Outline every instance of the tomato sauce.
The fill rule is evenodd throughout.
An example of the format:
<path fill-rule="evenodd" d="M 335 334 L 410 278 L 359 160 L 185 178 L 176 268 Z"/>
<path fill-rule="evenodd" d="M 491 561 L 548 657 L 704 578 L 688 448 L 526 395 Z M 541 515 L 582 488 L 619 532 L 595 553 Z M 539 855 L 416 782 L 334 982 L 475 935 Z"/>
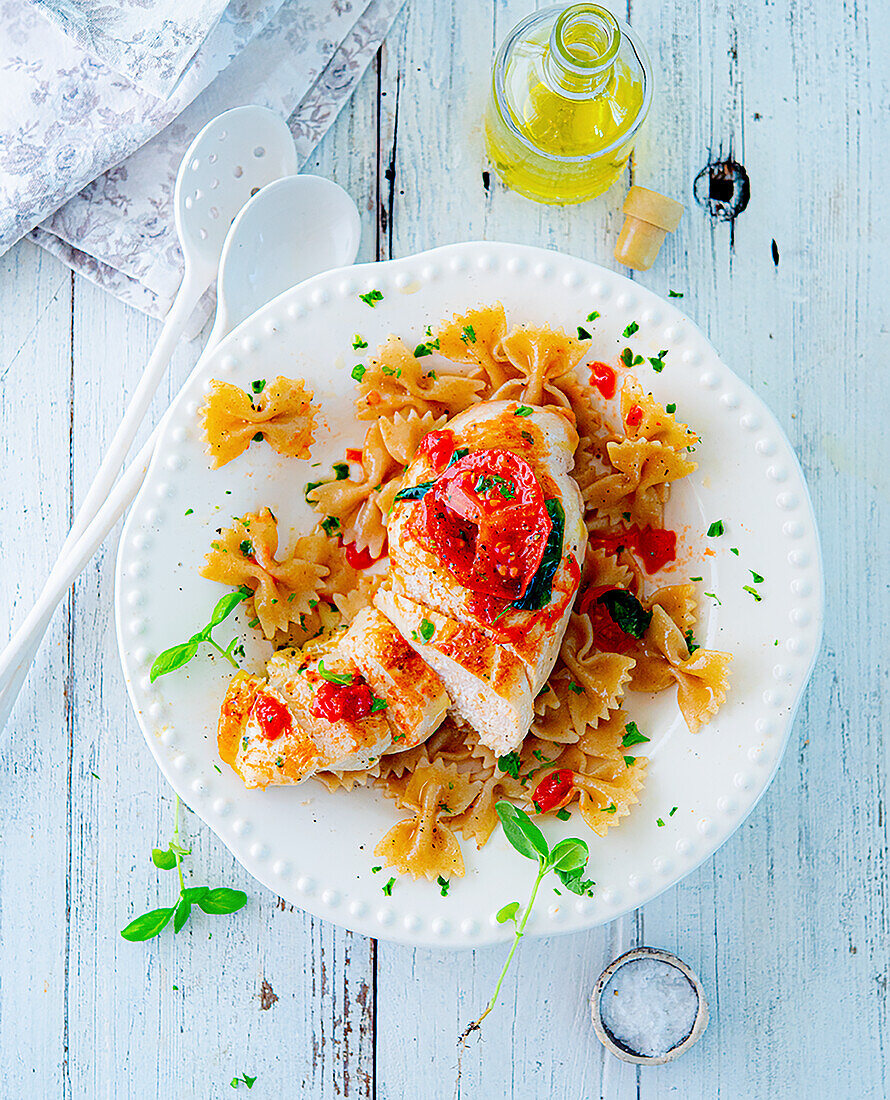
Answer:
<path fill-rule="evenodd" d="M 281 736 L 292 732 L 292 727 L 290 714 L 285 705 L 272 696 L 260 693 L 256 697 L 253 709 L 253 714 L 256 719 L 262 733 L 270 741 L 275 740 Z"/>
<path fill-rule="evenodd" d="M 617 373 L 614 368 L 605 363 L 597 361 L 590 364 L 590 377 L 591 383 L 602 395 L 606 399 L 612 399 L 615 395 L 617 388 Z"/>
<path fill-rule="evenodd" d="M 454 434 L 449 428 L 430 432 L 421 440 L 417 450 L 417 454 L 426 454 L 429 458 L 437 472 L 445 470 L 455 450 L 455 439 Z"/>
<path fill-rule="evenodd" d="M 348 462 L 353 462 L 362 463 L 363 459 L 363 451 L 360 449 L 353 449 L 351 448 L 346 450 L 345 456 Z"/>
<path fill-rule="evenodd" d="M 635 427 L 639 425 L 643 418 L 643 410 L 640 405 L 634 404 L 628 410 L 625 416 L 625 423 L 630 427 Z"/>
<path fill-rule="evenodd" d="M 676 559 L 677 535 L 675 531 L 667 529 L 631 527 L 617 535 L 591 535 L 590 546 L 595 549 L 601 548 L 612 554 L 616 553 L 619 547 L 624 546 L 639 556 L 648 575 L 654 573 Z"/>
<path fill-rule="evenodd" d="M 344 546 L 346 560 L 351 567 L 357 570 L 361 570 L 366 569 L 386 555 L 386 544 L 384 543 L 381 553 L 376 557 L 372 556 L 370 549 L 366 547 L 360 550 L 357 549 L 355 541 L 344 545 L 341 537 L 340 544 Z"/>
<path fill-rule="evenodd" d="M 319 685 L 311 709 L 313 715 L 332 722 L 341 721 L 357 721 L 372 714 L 373 697 L 369 686 L 364 681 L 350 684 L 338 684 L 323 680 Z"/>

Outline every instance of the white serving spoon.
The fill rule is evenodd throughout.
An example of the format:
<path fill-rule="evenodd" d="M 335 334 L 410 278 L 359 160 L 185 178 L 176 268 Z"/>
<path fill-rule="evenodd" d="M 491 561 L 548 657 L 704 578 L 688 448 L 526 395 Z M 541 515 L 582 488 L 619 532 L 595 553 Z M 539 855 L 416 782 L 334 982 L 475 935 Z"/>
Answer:
<path fill-rule="evenodd" d="M 359 213 L 351 197 L 335 183 L 312 175 L 299 175 L 273 181 L 248 201 L 232 224 L 222 249 L 217 290 L 217 313 L 209 341 L 195 370 L 215 346 L 240 322 L 287 289 L 323 271 L 351 265 L 357 253 L 361 230 Z M 62 553 L 39 598 L 0 656 L 0 730 L 5 725 L 55 608 L 139 490 L 163 426 L 163 419 L 78 537 L 68 539 Z"/>

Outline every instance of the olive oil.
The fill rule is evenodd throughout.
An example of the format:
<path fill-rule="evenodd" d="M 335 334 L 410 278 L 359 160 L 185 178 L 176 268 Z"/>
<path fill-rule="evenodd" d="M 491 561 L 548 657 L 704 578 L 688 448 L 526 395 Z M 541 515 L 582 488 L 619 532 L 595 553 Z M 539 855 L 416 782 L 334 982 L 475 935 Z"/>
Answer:
<path fill-rule="evenodd" d="M 497 172 L 511 188 L 534 200 L 555 204 L 577 203 L 603 193 L 620 177 L 652 100 L 652 73 L 646 52 L 629 28 L 599 5 L 585 3 L 546 8 L 518 23 L 501 47 L 495 62 L 485 125 L 487 150 Z"/>

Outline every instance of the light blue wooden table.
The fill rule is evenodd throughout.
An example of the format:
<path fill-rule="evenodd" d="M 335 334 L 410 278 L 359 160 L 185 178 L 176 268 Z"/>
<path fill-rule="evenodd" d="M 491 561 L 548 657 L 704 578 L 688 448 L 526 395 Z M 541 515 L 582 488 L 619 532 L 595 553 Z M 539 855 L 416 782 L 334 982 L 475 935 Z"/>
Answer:
<path fill-rule="evenodd" d="M 770 403 L 798 451 L 815 498 L 827 569 L 828 614 L 824 647 L 777 779 L 755 812 L 720 852 L 681 884 L 629 917 L 586 934 L 524 943 L 498 1009 L 465 1059 L 460 1096 L 482 1100 L 838 1098 L 884 1098 L 890 1069 L 887 751 L 881 727 L 888 714 L 890 418 L 890 205 L 887 194 L 890 27 L 884 1 L 635 0 L 629 12 L 662 75 L 647 135 L 639 147 L 632 179 L 681 198 L 688 212 L 644 284 L 660 293 L 675 289 L 730 365 Z M 258 1077 L 250 1096 L 438 1100 L 453 1094 L 456 1035 L 487 999 L 505 953 L 499 948 L 458 955 L 411 950 L 351 935 L 290 908 L 250 880 L 213 836 L 187 814 L 185 829 L 203 879 L 243 887 L 251 900 L 239 916 L 192 921 L 190 929 L 145 945 L 125 943 L 117 932 L 133 913 L 166 902 L 169 885 L 150 865 L 149 848 L 169 836 L 173 805 L 130 712 L 118 663 L 111 614 L 115 536 L 83 576 L 53 623 L 4 741 L 0 858 L 0 1096 L 34 1098 L 227 1098 L 236 1073 Z M 484 180 L 479 118 L 495 44 L 529 6 L 514 0 L 410 0 L 377 62 L 310 164 L 354 194 L 364 217 L 363 259 L 387 258 L 462 239 L 505 239 L 558 248 L 610 265 L 624 186 L 579 209 L 539 208 Z M 21 618 L 46 574 L 159 329 L 26 243 L 0 259 L 0 497 L 2 634 Z M 712 1022 L 700 1045 L 672 1066 L 638 1071 L 604 1055 L 589 1025 L 586 998 L 603 964 L 637 942 L 674 949 L 700 973 L 711 1002 Z M 751 176 L 751 203 L 733 225 L 713 220 L 692 197 L 692 180 L 709 161 L 731 154 Z M 180 348 L 156 418 L 197 357 L 198 344 Z"/>

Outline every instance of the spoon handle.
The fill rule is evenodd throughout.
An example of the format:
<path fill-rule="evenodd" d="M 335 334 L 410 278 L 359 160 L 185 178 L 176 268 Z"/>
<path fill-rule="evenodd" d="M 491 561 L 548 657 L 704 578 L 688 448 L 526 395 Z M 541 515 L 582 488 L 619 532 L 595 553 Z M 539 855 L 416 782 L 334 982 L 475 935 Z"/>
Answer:
<path fill-rule="evenodd" d="M 151 447 L 146 444 L 124 477 L 128 485 L 133 484 L 132 492 L 127 496 L 112 488 L 186 324 L 204 289 L 203 284 L 188 269 L 165 321 L 156 345 L 103 461 L 79 509 L 40 597 L 9 643 L 0 654 L 0 730 L 9 715 L 57 604 L 69 586 L 82 570 L 138 489 L 152 452 L 156 433 L 151 436 Z M 95 522 L 99 516 L 111 516 L 113 511 L 108 506 L 119 499 L 123 502 L 97 538 L 100 528 Z M 145 459 L 137 480 L 135 471 L 144 455 Z M 83 539 L 86 532 L 93 532 L 94 539 Z M 84 558 L 85 545 L 93 545 Z"/>

